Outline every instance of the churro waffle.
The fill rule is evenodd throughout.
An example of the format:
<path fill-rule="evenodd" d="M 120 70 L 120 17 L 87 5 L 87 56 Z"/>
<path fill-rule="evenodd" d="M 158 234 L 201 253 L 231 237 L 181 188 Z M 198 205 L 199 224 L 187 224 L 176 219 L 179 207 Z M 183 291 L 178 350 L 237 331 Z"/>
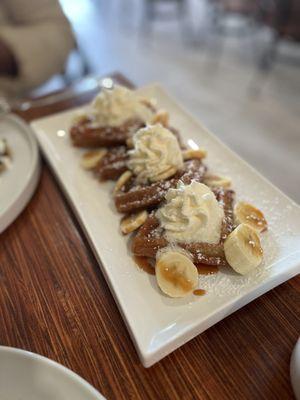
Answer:
<path fill-rule="evenodd" d="M 195 159 L 184 162 L 183 169 L 177 172 L 172 178 L 148 184 L 140 185 L 134 178 L 128 181 L 115 196 L 115 203 L 117 210 L 121 213 L 130 213 L 145 209 L 151 209 L 158 206 L 164 199 L 166 192 L 171 188 L 175 188 L 179 180 L 188 185 L 193 180 L 198 182 L 202 182 L 207 168 L 202 162 L 201 160 Z"/>
<path fill-rule="evenodd" d="M 118 179 L 120 175 L 125 172 L 128 168 L 128 162 L 129 158 L 128 149 L 128 143 L 126 143 L 126 146 L 124 145 L 108 148 L 106 148 L 106 153 L 96 165 L 93 169 L 96 175 L 101 181 L 110 180 L 114 180 Z M 180 140 L 179 133 L 175 129 L 169 128 L 169 131 L 173 133 L 176 137 L 180 144 Z M 181 148 L 185 148 L 182 145 Z"/>
<path fill-rule="evenodd" d="M 107 147 L 122 145 L 126 144 L 126 140 L 132 136 L 138 129 L 144 126 L 149 122 L 161 119 L 167 122 L 167 116 L 161 113 L 157 113 L 153 104 L 150 100 L 143 98 L 133 91 L 121 86 L 113 86 L 109 89 L 103 88 L 86 111 L 75 116 L 70 132 L 71 140 L 75 146 L 84 147 L 98 147 L 102 146 Z"/>
<path fill-rule="evenodd" d="M 219 189 L 213 190 L 219 203 L 224 208 L 224 219 L 222 224 L 220 241 L 216 244 L 204 243 L 178 243 L 178 246 L 182 248 L 192 255 L 192 260 L 195 264 L 222 265 L 227 265 L 224 252 L 224 241 L 233 229 L 233 207 L 234 191 Z M 155 212 L 152 212 L 149 216 L 132 241 L 132 251 L 134 255 L 155 259 L 158 251 L 171 245 L 164 236 L 164 232 L 160 225 L 158 218 L 155 216 Z"/>
<path fill-rule="evenodd" d="M 80 147 L 110 147 L 115 146 L 122 145 L 126 144 L 126 140 L 141 127 L 146 126 L 142 121 L 135 119 L 129 120 L 121 125 L 116 127 L 108 126 L 100 127 L 102 126 L 94 127 L 91 119 L 86 118 L 79 121 L 72 126 L 70 131 L 71 139 L 74 145 Z"/>
<path fill-rule="evenodd" d="M 114 180 L 118 179 L 121 174 L 128 170 L 127 163 L 128 157 L 127 150 L 126 146 L 117 146 L 119 147 L 111 148 L 97 164 L 94 169 L 95 174 L 101 181 L 110 180 Z"/>

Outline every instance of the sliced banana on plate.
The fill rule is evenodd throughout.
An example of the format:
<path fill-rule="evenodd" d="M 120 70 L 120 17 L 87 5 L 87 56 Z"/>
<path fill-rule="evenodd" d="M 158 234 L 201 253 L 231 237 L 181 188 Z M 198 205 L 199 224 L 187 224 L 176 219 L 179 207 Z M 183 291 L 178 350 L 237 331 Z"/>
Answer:
<path fill-rule="evenodd" d="M 237 204 L 234 209 L 234 214 L 237 225 L 243 223 L 248 225 L 258 232 L 261 232 L 267 230 L 267 222 L 265 218 L 263 213 L 258 209 L 252 205 L 242 201 L 238 203 Z"/>
<path fill-rule="evenodd" d="M 4 156 L 8 156 L 9 155 L 9 151 L 6 139 L 4 139 L 0 138 L 0 157 Z"/>
<path fill-rule="evenodd" d="M 168 127 L 169 123 L 169 114 L 166 110 L 160 109 L 162 110 L 158 110 L 151 120 L 151 124 L 156 124 L 160 123 L 162 126 L 167 127 Z"/>
<path fill-rule="evenodd" d="M 102 158 L 106 155 L 107 151 L 106 149 L 101 149 L 99 150 L 95 150 L 89 151 L 85 153 L 84 154 L 81 159 L 81 166 L 85 169 L 89 170 L 95 168 L 96 166 Z"/>
<path fill-rule="evenodd" d="M 224 243 L 224 248 L 226 260 L 233 269 L 240 274 L 244 275 L 248 273 L 252 270 L 259 266 L 262 261 L 263 257 L 263 252 L 258 234 L 257 232 L 248 225 L 244 224 L 240 224 L 239 226 L 232 231 L 226 239 Z"/>
<path fill-rule="evenodd" d="M 231 186 L 231 180 L 229 177 L 218 175 L 206 175 L 204 182 L 207 186 L 212 187 L 220 187 L 227 188 Z"/>
<path fill-rule="evenodd" d="M 122 220 L 120 226 L 123 234 L 127 234 L 132 232 L 137 229 L 142 225 L 143 225 L 146 220 L 148 216 L 148 212 L 144 210 L 130 215 Z"/>
<path fill-rule="evenodd" d="M 171 251 L 171 250 L 162 253 L 158 258 L 155 267 L 157 283 L 162 291 L 170 297 L 183 297 L 189 294 L 197 287 L 198 281 L 198 272 L 196 267 L 188 257 L 179 251 Z"/>
<path fill-rule="evenodd" d="M 150 180 L 153 182 L 156 182 L 161 180 L 165 180 L 172 176 L 176 174 L 177 170 L 176 168 L 171 166 L 167 169 L 159 174 L 155 176 L 152 176 Z"/>
<path fill-rule="evenodd" d="M 126 183 L 132 176 L 132 172 L 128 170 L 127 170 L 120 176 L 115 185 L 113 193 L 115 194 L 122 189 L 122 188 Z"/>
<path fill-rule="evenodd" d="M 185 150 L 182 152 L 183 156 L 183 158 L 186 162 L 186 160 L 197 159 L 202 159 L 206 157 L 207 156 L 207 152 L 206 149 L 202 148 L 198 148 L 200 149 L 189 149 Z"/>
<path fill-rule="evenodd" d="M 126 140 L 126 146 L 130 149 L 132 149 L 134 146 L 133 138 L 132 137 L 128 137 Z"/>

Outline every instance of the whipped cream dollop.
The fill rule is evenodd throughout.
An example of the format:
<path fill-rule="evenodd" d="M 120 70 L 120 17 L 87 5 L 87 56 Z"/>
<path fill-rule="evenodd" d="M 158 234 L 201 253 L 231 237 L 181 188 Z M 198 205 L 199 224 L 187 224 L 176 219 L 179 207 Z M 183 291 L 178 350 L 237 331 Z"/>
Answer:
<path fill-rule="evenodd" d="M 224 217 L 224 210 L 218 202 L 214 194 L 209 187 L 195 181 L 188 185 L 185 185 L 180 181 L 176 189 L 169 189 L 165 197 L 166 203 L 155 213 L 165 231 L 166 238 L 170 242 L 181 242 L 188 243 L 201 242 L 215 244 L 219 242 L 221 235 L 221 228 Z"/>
<path fill-rule="evenodd" d="M 135 92 L 124 87 L 116 85 L 112 89 L 102 88 L 101 92 L 97 95 L 91 105 L 91 108 L 84 115 L 92 119 L 92 126 L 119 126 L 131 119 L 138 119 L 145 123 L 150 122 L 154 114 L 154 110 L 150 106 L 146 104 L 145 100 Z"/>
<path fill-rule="evenodd" d="M 153 182 L 162 179 L 166 179 L 174 174 L 183 167 L 183 156 L 176 136 L 168 129 L 159 124 L 154 125 L 150 125 L 137 131 L 133 137 L 134 149 L 129 152 L 129 157 L 128 166 L 137 177 L 138 181 L 142 182 L 146 182 L 149 180 Z"/>

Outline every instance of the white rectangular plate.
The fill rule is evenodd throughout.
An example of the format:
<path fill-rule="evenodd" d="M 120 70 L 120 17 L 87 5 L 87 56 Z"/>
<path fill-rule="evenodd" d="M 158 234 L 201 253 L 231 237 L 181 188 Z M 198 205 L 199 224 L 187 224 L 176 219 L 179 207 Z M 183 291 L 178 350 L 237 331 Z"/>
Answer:
<path fill-rule="evenodd" d="M 178 129 L 187 143 L 203 146 L 208 150 L 207 164 L 211 170 L 231 177 L 238 199 L 252 202 L 264 212 L 269 223 L 269 231 L 263 235 L 264 261 L 262 266 L 245 278 L 225 269 L 214 276 L 199 276 L 199 287 L 207 290 L 207 295 L 199 297 L 193 295 L 183 299 L 172 299 L 165 296 L 158 290 L 155 278 L 138 269 L 131 258 L 125 238 L 119 233 L 119 223 L 120 217 L 115 210 L 111 198 L 112 183 L 100 184 L 92 175 L 81 169 L 79 162 L 82 150 L 72 147 L 68 133 L 74 110 L 61 113 L 34 121 L 32 125 L 44 154 L 60 182 L 84 229 L 130 332 L 144 366 L 150 366 L 189 340 L 259 296 L 299 273 L 300 267 L 300 208 L 229 149 L 185 111 L 158 85 L 152 85 L 139 90 L 143 95 L 157 98 L 159 106 L 170 112 L 172 125 Z"/>

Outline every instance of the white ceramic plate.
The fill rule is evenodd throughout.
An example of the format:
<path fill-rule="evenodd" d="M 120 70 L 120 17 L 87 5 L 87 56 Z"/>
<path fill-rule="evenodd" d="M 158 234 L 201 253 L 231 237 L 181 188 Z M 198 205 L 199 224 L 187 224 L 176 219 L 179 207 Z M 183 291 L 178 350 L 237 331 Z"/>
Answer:
<path fill-rule="evenodd" d="M 290 368 L 291 381 L 295 396 L 297 400 L 300 400 L 300 338 L 299 338 L 296 344 L 291 357 Z"/>
<path fill-rule="evenodd" d="M 0 234 L 20 214 L 30 199 L 35 189 L 38 182 L 40 170 L 38 146 L 34 135 L 30 127 L 22 120 L 13 114 L 8 114 L 0 117 L 0 138 L 6 138 L 12 153 L 12 159 L 7 168 L 4 172 L 0 174 Z"/>
<path fill-rule="evenodd" d="M 250 275 L 243 277 L 229 271 L 223 271 L 213 276 L 200 277 L 198 286 L 207 290 L 207 295 L 200 297 L 192 296 L 182 299 L 172 299 L 165 296 L 158 290 L 154 277 L 148 275 L 136 267 L 129 253 L 125 238 L 119 232 L 119 216 L 114 209 L 111 199 L 112 183 L 101 184 L 90 174 L 80 168 L 79 162 L 81 150 L 72 147 L 67 133 L 69 128 L 74 110 L 68 111 L 35 121 L 32 125 L 44 153 L 60 182 L 84 229 L 101 267 L 103 273 L 119 306 L 137 349 L 143 364 L 148 367 L 159 360 L 178 347 L 254 299 L 298 273 L 300 266 L 300 208 L 218 140 L 184 110 L 159 86 L 153 85 L 140 90 L 144 95 L 157 98 L 159 105 L 170 112 L 172 125 L 179 129 L 184 139 L 191 144 L 195 142 L 208 149 L 209 156 L 207 161 L 210 168 L 217 172 L 231 177 L 239 199 L 246 199 L 263 210 L 269 223 L 269 230 L 263 237 L 265 256 L 264 264 Z"/>
<path fill-rule="evenodd" d="M 0 346 L 0 400 L 42 400 L 105 400 L 105 398 L 101 395 L 88 383 L 75 373 L 63 366 L 49 359 L 33 353 L 18 349 Z"/>

